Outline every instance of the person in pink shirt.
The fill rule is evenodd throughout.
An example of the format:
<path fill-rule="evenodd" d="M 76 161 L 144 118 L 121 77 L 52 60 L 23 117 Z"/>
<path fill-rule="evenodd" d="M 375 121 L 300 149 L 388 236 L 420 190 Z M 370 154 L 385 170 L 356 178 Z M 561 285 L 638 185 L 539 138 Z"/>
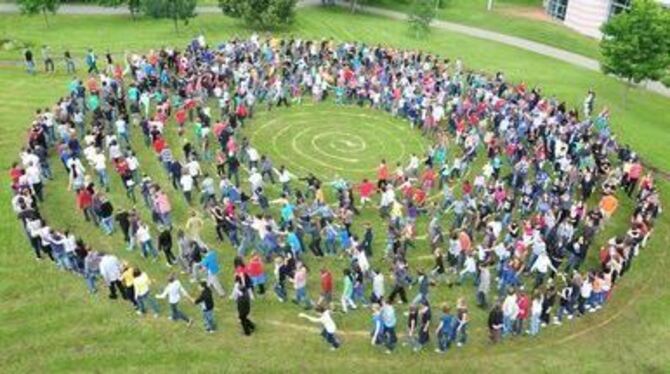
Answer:
<path fill-rule="evenodd" d="M 625 180 L 625 190 L 629 197 L 630 197 L 635 189 L 642 174 L 643 170 L 641 163 L 636 159 L 631 165 L 627 176 Z"/>
<path fill-rule="evenodd" d="M 230 154 L 235 154 L 237 151 L 237 145 L 234 139 L 235 138 L 231 136 L 228 140 L 228 141 L 226 145 L 226 149 L 229 155 Z"/>
<path fill-rule="evenodd" d="M 168 227 L 172 227 L 171 216 L 171 205 L 168 197 L 166 193 L 161 190 L 159 186 L 154 186 L 154 195 L 153 199 L 154 205 L 154 209 L 158 216 L 162 224 Z"/>

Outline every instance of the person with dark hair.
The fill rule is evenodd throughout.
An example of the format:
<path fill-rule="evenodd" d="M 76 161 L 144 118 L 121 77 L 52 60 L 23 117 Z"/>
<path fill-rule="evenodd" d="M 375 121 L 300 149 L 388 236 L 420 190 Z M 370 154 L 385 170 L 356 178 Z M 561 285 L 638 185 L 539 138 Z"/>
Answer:
<path fill-rule="evenodd" d="M 203 318 L 205 329 L 208 333 L 212 333 L 216 330 L 216 326 L 213 315 L 214 303 L 211 290 L 207 283 L 207 282 L 202 281 L 199 283 L 200 289 L 200 294 L 194 301 L 195 304 L 200 304 L 202 310 Z"/>
<path fill-rule="evenodd" d="M 244 271 L 236 271 L 234 287 L 232 292 L 232 296 L 235 300 L 237 305 L 238 316 L 244 335 L 249 336 L 255 331 L 256 326 L 249 318 L 251 311 L 251 298 L 249 290 L 251 283 L 251 281 L 248 276 Z"/>
<path fill-rule="evenodd" d="M 169 318 L 175 322 L 183 319 L 189 326 L 194 322 L 177 307 L 183 296 L 191 300 L 193 300 L 173 273 L 168 278 L 168 284 L 161 293 L 156 296 L 157 298 L 162 299 L 167 298 L 170 308 L 171 313 Z"/>
<path fill-rule="evenodd" d="M 339 341 L 335 335 L 336 331 L 336 325 L 331 316 L 330 310 L 325 307 L 321 305 L 318 305 L 315 310 L 320 315 L 316 317 L 311 316 L 304 313 L 300 313 L 298 317 L 304 318 L 312 322 L 321 324 L 322 326 L 321 336 L 325 339 L 325 341 L 331 345 L 331 350 L 339 349 L 340 345 Z"/>
<path fill-rule="evenodd" d="M 176 263 L 176 259 L 172 251 L 173 242 L 170 229 L 166 227 L 160 232 L 158 239 L 158 250 L 164 252 L 166 259 L 168 268 Z"/>
<path fill-rule="evenodd" d="M 503 313 L 500 301 L 496 301 L 488 316 L 489 337 L 492 344 L 498 343 L 501 340 L 503 327 Z"/>
<path fill-rule="evenodd" d="M 151 294 L 150 289 L 151 281 L 147 274 L 136 267 L 133 271 L 133 285 L 137 307 L 137 314 L 142 315 L 146 313 L 146 304 L 152 309 L 154 318 L 157 318 L 159 313 L 159 307 L 156 301 Z"/>

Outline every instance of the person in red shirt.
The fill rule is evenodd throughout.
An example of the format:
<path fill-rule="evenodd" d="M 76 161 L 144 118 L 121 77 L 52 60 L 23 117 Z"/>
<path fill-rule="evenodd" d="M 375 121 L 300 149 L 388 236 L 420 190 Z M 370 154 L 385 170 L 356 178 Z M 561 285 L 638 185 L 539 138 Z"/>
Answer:
<path fill-rule="evenodd" d="M 153 147 L 156 153 L 160 155 L 160 154 L 162 151 L 167 145 L 165 139 L 161 136 L 157 136 L 153 143 Z"/>
<path fill-rule="evenodd" d="M 320 275 L 321 293 L 320 298 L 318 304 L 323 306 L 329 309 L 332 302 L 333 282 L 332 274 L 327 268 L 323 267 L 320 271 Z"/>
<path fill-rule="evenodd" d="M 93 197 L 89 189 L 85 188 L 81 188 L 77 191 L 76 200 L 77 206 L 83 213 L 86 221 L 90 221 L 91 218 L 95 218 L 92 211 L 92 203 Z"/>
<path fill-rule="evenodd" d="M 247 266 L 247 272 L 252 282 L 255 290 L 256 288 L 259 295 L 263 295 L 265 292 L 265 288 L 266 278 L 264 270 L 264 266 L 260 256 L 257 252 L 254 252 Z"/>
<path fill-rule="evenodd" d="M 463 183 L 462 188 L 462 192 L 464 196 L 469 196 L 472 192 L 473 187 L 472 186 L 471 182 L 468 180 L 467 180 Z"/>
<path fill-rule="evenodd" d="M 371 196 L 374 190 L 374 184 L 367 179 L 364 179 L 360 185 L 358 186 L 358 190 L 360 197 L 361 206 L 365 207 L 366 203 L 367 203 L 371 201 Z"/>
<path fill-rule="evenodd" d="M 19 166 L 17 162 L 14 162 L 9 172 L 10 180 L 11 178 L 13 188 L 18 185 L 19 178 L 23 175 L 23 169 Z"/>
<path fill-rule="evenodd" d="M 186 121 L 187 117 L 187 113 L 184 107 L 181 107 L 175 114 L 176 124 L 177 122 L 178 128 L 178 132 L 179 136 L 183 136 L 184 132 L 184 125 Z"/>
<path fill-rule="evenodd" d="M 424 190 L 416 188 L 414 191 L 412 198 L 414 202 L 414 203 L 417 207 L 422 208 L 424 205 L 426 201 L 426 193 Z"/>
<path fill-rule="evenodd" d="M 382 159 L 380 164 L 377 169 L 377 187 L 380 191 L 384 190 L 387 183 L 388 183 L 389 173 L 387 165 L 385 160 L 383 159 Z"/>
<path fill-rule="evenodd" d="M 429 167 L 423 173 L 422 178 L 421 176 L 423 190 L 427 192 L 431 190 L 433 187 L 436 179 L 436 175 L 433 169 Z"/>
<path fill-rule="evenodd" d="M 513 327 L 513 331 L 519 336 L 523 331 L 523 327 L 525 320 L 527 320 L 530 314 L 530 301 L 528 295 L 523 291 L 519 293 L 517 303 L 519 310 L 515 323 Z"/>

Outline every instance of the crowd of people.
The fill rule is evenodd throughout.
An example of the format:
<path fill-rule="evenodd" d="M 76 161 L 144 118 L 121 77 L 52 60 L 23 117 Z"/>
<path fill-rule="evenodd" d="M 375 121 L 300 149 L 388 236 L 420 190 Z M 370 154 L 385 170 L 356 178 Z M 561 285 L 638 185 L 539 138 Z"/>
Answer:
<path fill-rule="evenodd" d="M 243 40 L 232 40 L 210 48 L 201 35 L 182 51 L 164 48 L 145 55 L 131 55 L 104 70 L 90 69 L 87 81 L 73 78 L 68 93 L 51 108 L 36 111 L 26 144 L 10 171 L 14 196 L 12 203 L 38 259 L 48 256 L 61 269 L 80 274 L 93 293 L 99 278 L 109 287 L 109 298 L 123 297 L 140 314 L 161 312 L 156 298 L 168 299 L 171 320 L 193 322 L 178 307 L 183 298 L 201 305 L 206 331 L 215 331 L 214 295 L 227 295 L 220 279 L 219 253 L 201 238 L 210 218 L 219 241 L 230 243 L 234 279 L 230 297 L 236 300 L 242 332 L 250 336 L 256 325 L 249 319 L 252 303 L 265 300 L 255 297 L 271 289 L 279 301 L 288 301 L 291 284 L 295 303 L 318 313 L 299 315 L 323 327 L 322 336 L 334 350 L 341 346 L 332 312 L 358 313 L 362 306 L 371 311 L 371 342 L 391 353 L 398 343 L 397 324 L 400 316 L 407 318 L 405 345 L 418 351 L 431 344 L 438 353 L 467 343 L 471 312 L 465 298 L 442 300 L 434 290 L 471 283 L 477 306 L 488 311 L 488 328 L 492 343 L 513 335 L 537 335 L 542 329 L 601 309 L 648 240 L 661 206 L 651 173 L 646 173 L 637 153 L 617 143 L 610 129 L 608 109 L 595 114 L 595 92 L 589 92 L 581 109 L 574 109 L 537 89 L 508 83 L 501 72 L 492 77 L 463 70 L 462 63 L 426 53 L 353 43 L 253 37 Z M 295 105 L 304 97 L 319 102 L 331 99 L 338 104 L 371 107 L 402 119 L 432 142 L 423 155 L 412 155 L 406 164 L 388 165 L 384 159 L 369 179 L 324 181 L 313 173 L 300 178 L 258 151 L 242 134 L 256 110 Z M 161 252 L 172 271 L 162 292 L 152 293 L 153 281 L 139 266 L 122 261 L 116 252 L 96 250 L 84 238 L 54 225 L 66 225 L 40 215 L 45 183 L 53 177 L 51 152 L 56 154 L 68 176 L 68 186 L 82 215 L 109 236 L 120 231 L 129 251 L 138 247 L 145 258 L 157 262 Z M 626 194 L 634 205 L 625 231 L 599 245 L 598 235 L 619 209 L 618 198 Z M 159 161 L 170 185 L 159 185 L 137 159 L 137 146 L 147 146 Z M 119 175 L 132 209 L 116 209 L 109 196 L 112 169 Z M 343 270 L 321 266 L 318 285 L 310 284 L 310 267 L 328 255 L 346 259 Z M 170 188 L 190 207 L 186 222 L 173 222 Z M 199 285 L 199 296 L 193 299 L 177 277 L 177 269 Z M 423 268 L 412 253 L 424 250 L 435 260 L 433 268 Z M 356 217 L 376 209 L 379 217 L 362 224 Z M 175 132 L 181 144 L 167 144 L 169 132 Z M 426 234 L 417 232 L 417 220 L 427 221 Z M 140 132 L 143 142 L 131 142 L 134 132 Z M 143 208 L 151 214 L 151 221 L 141 219 Z M 342 281 L 338 296 L 334 283 Z M 192 129 L 195 141 L 185 134 Z M 318 299 L 309 293 L 318 288 Z"/>

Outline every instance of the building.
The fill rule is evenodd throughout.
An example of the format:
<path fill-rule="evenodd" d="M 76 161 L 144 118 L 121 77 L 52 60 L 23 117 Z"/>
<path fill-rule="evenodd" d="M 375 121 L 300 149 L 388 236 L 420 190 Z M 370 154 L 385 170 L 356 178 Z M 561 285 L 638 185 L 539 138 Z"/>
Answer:
<path fill-rule="evenodd" d="M 563 23 L 568 27 L 588 36 L 600 39 L 601 37 L 600 26 L 608 20 L 612 16 L 629 9 L 633 0 L 545 0 L 544 3 L 546 11 L 551 17 Z M 670 0 L 659 0 L 659 2 L 670 7 Z"/>

